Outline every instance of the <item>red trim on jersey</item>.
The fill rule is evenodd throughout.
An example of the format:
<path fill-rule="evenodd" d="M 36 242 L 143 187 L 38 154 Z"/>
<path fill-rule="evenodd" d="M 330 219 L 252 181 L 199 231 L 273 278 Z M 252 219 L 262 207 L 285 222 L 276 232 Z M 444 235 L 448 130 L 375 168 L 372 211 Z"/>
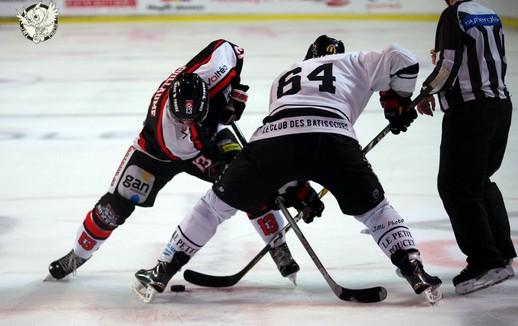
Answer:
<path fill-rule="evenodd" d="M 178 158 L 166 147 L 164 139 L 162 129 L 163 113 L 164 115 L 166 103 L 168 99 L 168 96 L 164 95 L 160 104 L 160 110 L 157 123 L 156 134 L 156 138 L 159 145 L 163 153 L 165 153 L 169 158 L 174 160 L 178 160 Z"/>
<path fill-rule="evenodd" d="M 198 69 L 201 65 L 205 64 L 211 60 L 212 54 L 215 50 L 225 42 L 224 40 L 219 40 L 215 45 L 212 50 L 210 55 L 205 58 L 205 59 L 194 65 L 193 66 L 186 69 L 186 72 L 192 73 Z"/>
<path fill-rule="evenodd" d="M 142 133 L 142 131 L 139 135 L 139 137 L 137 142 L 140 147 L 145 151 L 146 151 L 146 141 Z"/>
<path fill-rule="evenodd" d="M 209 97 L 211 97 L 220 92 L 229 85 L 231 80 L 237 76 L 235 69 L 232 69 L 226 77 L 219 83 L 216 86 L 209 90 Z"/>
<path fill-rule="evenodd" d="M 203 143 L 202 143 L 199 131 L 196 126 L 197 125 L 194 125 L 190 126 L 191 141 L 192 141 L 196 149 L 201 150 L 203 149 Z"/>
<path fill-rule="evenodd" d="M 112 232 L 111 230 L 105 230 L 98 226 L 95 222 L 93 218 L 93 212 L 89 211 L 84 221 L 84 226 L 87 231 L 95 238 L 98 239 L 103 240 L 108 238 Z"/>

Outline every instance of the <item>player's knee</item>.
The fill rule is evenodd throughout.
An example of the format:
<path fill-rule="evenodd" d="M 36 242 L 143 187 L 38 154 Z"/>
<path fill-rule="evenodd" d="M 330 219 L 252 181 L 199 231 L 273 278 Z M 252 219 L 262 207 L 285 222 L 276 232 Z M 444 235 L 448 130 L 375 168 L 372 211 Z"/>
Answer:
<path fill-rule="evenodd" d="M 263 206 L 258 208 L 254 210 L 247 212 L 247 215 L 250 220 L 255 220 L 263 216 L 268 213 L 273 209 L 270 206 L 266 205 Z"/>
<path fill-rule="evenodd" d="M 375 206 L 364 213 L 355 215 L 355 219 L 356 219 L 364 224 L 368 227 L 372 224 L 374 224 L 376 220 L 380 214 L 386 207 L 390 206 L 385 197 L 384 199 Z"/>
<path fill-rule="evenodd" d="M 196 205 L 196 209 L 203 211 L 203 215 L 209 216 L 213 218 L 219 224 L 233 216 L 237 211 L 237 209 L 224 202 L 221 198 L 216 195 L 212 189 L 209 189 L 205 195 L 201 198 L 200 202 Z"/>
<path fill-rule="evenodd" d="M 227 219 L 233 216 L 238 210 L 225 203 L 220 199 L 210 190 L 195 204 L 192 210 L 179 224 L 177 230 L 170 241 L 169 247 L 177 251 L 182 251 L 192 255 L 209 241 L 216 232 L 219 225 Z M 164 255 L 169 255 L 165 250 Z"/>
<path fill-rule="evenodd" d="M 124 223 L 127 218 L 131 215 L 135 208 L 134 204 L 127 200 L 119 197 L 110 193 L 107 193 L 101 197 L 94 207 L 93 211 L 97 220 L 103 224 L 109 229 L 114 229 L 118 226 Z"/>

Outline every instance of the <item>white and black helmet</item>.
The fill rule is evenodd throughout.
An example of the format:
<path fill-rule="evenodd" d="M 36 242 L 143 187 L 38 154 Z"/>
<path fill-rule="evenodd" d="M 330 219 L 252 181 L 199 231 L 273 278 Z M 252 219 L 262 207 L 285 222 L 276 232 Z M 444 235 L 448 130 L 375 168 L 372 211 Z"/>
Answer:
<path fill-rule="evenodd" d="M 207 84 L 203 81 L 199 75 L 192 73 L 181 73 L 173 82 L 169 90 L 169 105 L 172 116 L 177 120 L 182 121 L 186 121 L 199 122 L 205 119 L 207 115 L 209 106 L 208 91 Z"/>

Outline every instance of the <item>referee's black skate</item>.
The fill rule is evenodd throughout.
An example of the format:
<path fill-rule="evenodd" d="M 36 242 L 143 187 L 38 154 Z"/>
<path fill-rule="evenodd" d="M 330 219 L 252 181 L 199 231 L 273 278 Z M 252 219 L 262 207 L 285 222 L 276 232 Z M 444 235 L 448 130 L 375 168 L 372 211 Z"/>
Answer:
<path fill-rule="evenodd" d="M 279 271 L 283 277 L 287 277 L 295 286 L 296 284 L 296 275 L 300 268 L 299 266 L 293 258 L 289 249 L 285 242 L 278 246 L 279 247 L 271 248 L 269 251 Z"/>
<path fill-rule="evenodd" d="M 140 269 L 135 274 L 137 281 L 133 288 L 134 293 L 144 302 L 147 303 L 151 302 L 156 294 L 164 291 L 171 278 L 180 270 L 182 266 L 186 264 L 190 258 L 189 256 L 182 252 L 175 252 L 175 253 L 171 262 L 158 261 L 157 265 L 150 269 Z"/>
<path fill-rule="evenodd" d="M 392 263 L 398 267 L 397 274 L 401 277 L 405 278 L 411 286 L 416 294 L 423 294 L 425 298 L 430 304 L 434 304 L 442 299 L 442 292 L 440 288 L 442 281 L 438 277 L 429 275 L 424 270 L 419 251 L 415 250 L 397 250 L 391 257 Z"/>
<path fill-rule="evenodd" d="M 510 260 L 505 262 L 505 266 L 490 268 L 486 268 L 470 264 L 460 272 L 460 274 L 454 277 L 452 281 L 455 288 L 455 293 L 462 295 L 481 290 L 500 283 L 510 278 L 514 277 L 514 271 L 512 267 L 512 260 Z"/>
<path fill-rule="evenodd" d="M 58 280 L 62 279 L 68 275 L 72 273 L 75 275 L 76 270 L 88 260 L 84 259 L 76 255 L 72 249 L 71 251 L 64 256 L 57 260 L 52 262 L 48 267 L 50 275 L 45 280 Z"/>

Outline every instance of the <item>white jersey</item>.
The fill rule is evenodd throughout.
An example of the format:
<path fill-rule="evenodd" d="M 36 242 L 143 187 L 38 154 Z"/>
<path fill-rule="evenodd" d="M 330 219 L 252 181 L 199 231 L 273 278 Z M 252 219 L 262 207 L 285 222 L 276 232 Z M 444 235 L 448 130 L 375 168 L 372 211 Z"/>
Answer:
<path fill-rule="evenodd" d="M 353 125 L 363 111 L 374 91 L 388 90 L 392 89 L 400 93 L 411 94 L 414 90 L 416 82 L 418 67 L 416 58 L 413 54 L 397 45 L 392 45 L 380 52 L 374 51 L 358 52 L 330 55 L 298 62 L 280 74 L 273 83 L 271 90 L 269 114 L 263 121 L 263 126 L 259 127 L 252 136 L 251 141 L 293 134 L 319 132 L 340 134 L 357 139 L 353 127 Z M 415 69 L 406 69 L 411 67 Z"/>

